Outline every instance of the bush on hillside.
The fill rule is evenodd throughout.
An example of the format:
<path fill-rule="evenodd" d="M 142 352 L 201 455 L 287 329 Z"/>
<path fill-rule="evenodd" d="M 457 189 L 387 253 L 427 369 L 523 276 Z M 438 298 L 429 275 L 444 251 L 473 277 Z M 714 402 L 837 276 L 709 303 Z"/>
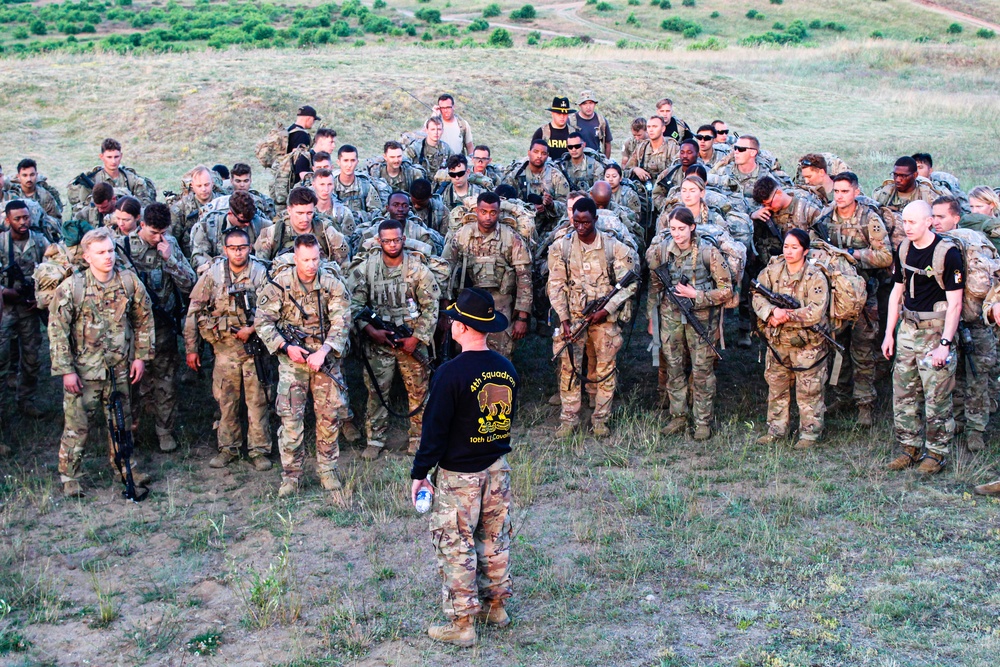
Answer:
<path fill-rule="evenodd" d="M 519 9 L 515 10 L 510 13 L 510 18 L 516 20 L 522 20 L 527 21 L 535 19 L 537 15 L 537 13 L 533 5 L 529 4 L 525 4 Z"/>

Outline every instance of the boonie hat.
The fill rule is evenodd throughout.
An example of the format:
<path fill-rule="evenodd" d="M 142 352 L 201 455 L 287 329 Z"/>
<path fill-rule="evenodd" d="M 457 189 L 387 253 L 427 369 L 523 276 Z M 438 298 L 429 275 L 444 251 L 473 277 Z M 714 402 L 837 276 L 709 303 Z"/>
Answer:
<path fill-rule="evenodd" d="M 571 109 L 569 99 L 566 97 L 554 97 L 551 106 L 548 110 L 554 112 L 568 114 L 576 110 Z"/>
<path fill-rule="evenodd" d="M 482 333 L 495 333 L 503 331 L 508 327 L 509 322 L 506 316 L 495 311 L 494 300 L 490 293 L 478 288 L 465 288 L 460 293 L 455 302 L 446 308 L 445 314 L 455 320 L 459 321 L 473 329 Z"/>
<path fill-rule="evenodd" d="M 595 104 L 599 103 L 595 96 L 593 92 L 589 90 L 584 90 L 580 95 L 578 99 L 578 104 L 582 104 L 589 101 L 594 102 Z"/>
<path fill-rule="evenodd" d="M 308 105 L 303 105 L 297 110 L 297 115 L 302 116 L 310 116 L 314 118 L 318 121 L 322 119 L 317 115 L 316 110 L 312 106 Z"/>

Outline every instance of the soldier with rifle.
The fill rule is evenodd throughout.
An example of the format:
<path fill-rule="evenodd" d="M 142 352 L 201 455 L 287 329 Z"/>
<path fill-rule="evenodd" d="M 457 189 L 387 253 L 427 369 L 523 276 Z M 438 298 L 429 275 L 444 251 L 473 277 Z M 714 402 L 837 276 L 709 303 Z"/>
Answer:
<path fill-rule="evenodd" d="M 65 420 L 59 454 L 59 471 L 65 496 L 72 497 L 83 495 L 80 483 L 80 465 L 90 426 L 102 419 L 105 406 L 112 405 L 119 437 L 131 428 L 129 392 L 122 389 L 139 383 L 145 373 L 145 364 L 153 357 L 155 332 L 150 300 L 141 282 L 131 270 L 116 267 L 114 238 L 108 228 L 86 232 L 80 244 L 83 258 L 90 268 L 72 273 L 57 289 L 51 304 L 48 328 L 53 376 L 62 376 L 64 392 L 63 405 Z M 117 457 L 133 478 L 132 486 L 143 486 L 149 482 L 151 476 L 135 472 L 136 464 L 121 447 Z M 112 442 L 110 453 L 111 464 L 116 467 L 115 447 Z"/>
<path fill-rule="evenodd" d="M 661 356 L 656 348 L 663 347 L 666 364 L 666 393 L 668 397 L 671 420 L 662 431 L 665 435 L 684 434 L 688 424 L 689 389 L 690 385 L 695 440 L 708 440 L 712 434 L 711 425 L 716 388 L 715 359 L 721 357 L 715 343 L 720 338 L 722 309 L 733 296 L 732 277 L 725 257 L 719 248 L 698 236 L 694 216 L 686 207 L 676 207 L 668 214 L 667 223 L 670 234 L 648 249 L 646 259 L 651 272 L 648 304 L 650 325 L 654 348 L 653 366 L 659 365 Z M 690 367 L 690 378 L 686 372 L 686 367 Z"/>
<path fill-rule="evenodd" d="M 434 276 L 419 254 L 403 250 L 406 239 L 400 222 L 391 218 L 380 222 L 377 232 L 380 247 L 354 266 L 349 277 L 352 316 L 359 322 L 361 342 L 359 349 L 365 369 L 365 382 L 368 392 L 366 429 L 367 446 L 361 456 L 369 460 L 377 458 L 385 446 L 389 415 L 388 394 L 398 365 L 408 398 L 409 412 L 403 416 L 409 419 L 408 454 L 414 454 L 419 446 L 422 427 L 422 410 L 429 383 L 429 369 L 420 359 L 426 360 L 426 351 L 432 340 L 437 325 L 441 296 L 441 290 Z M 397 337 L 390 329 L 375 325 L 371 318 L 365 323 L 360 317 L 365 308 L 369 308 L 383 321 L 397 327 L 406 326 L 410 336 Z"/>
<path fill-rule="evenodd" d="M 174 451 L 177 447 L 173 432 L 176 398 L 175 376 L 179 363 L 178 336 L 183 335 L 184 300 L 195 284 L 196 274 L 181 251 L 177 239 L 168 233 L 171 223 L 171 211 L 165 204 L 154 202 L 145 207 L 139 228 L 118 242 L 125 261 L 125 266 L 135 271 L 145 287 L 151 301 L 156 327 L 156 353 L 151 362 L 144 381 L 140 386 L 140 400 L 154 415 L 156 432 L 161 452 Z"/>
<path fill-rule="evenodd" d="M 263 265 L 250 257 L 250 237 L 243 228 L 232 227 L 224 233 L 222 241 L 224 256 L 215 259 L 202 274 L 192 291 L 184 332 L 187 365 L 196 372 L 201 369 L 201 360 L 198 351 L 199 337 L 212 346 L 215 358 L 212 381 L 212 390 L 221 414 L 217 430 L 219 453 L 208 462 L 211 468 L 222 468 L 238 458 L 243 436 L 240 420 L 241 403 L 245 402 L 249 426 L 247 448 L 250 461 L 257 471 L 267 471 L 273 466 L 268 458 L 271 450 L 268 413 L 269 403 L 267 392 L 271 384 L 271 356 L 254 328 L 257 291 L 267 282 L 267 272 Z"/>
<path fill-rule="evenodd" d="M 591 198 L 582 198 L 574 204 L 572 212 L 573 231 L 551 244 L 548 253 L 549 278 L 548 296 L 560 322 L 554 333 L 553 350 L 559 356 L 564 350 L 568 357 L 559 364 L 559 389 L 562 406 L 556 438 L 569 437 L 579 425 L 581 405 L 581 382 L 588 381 L 583 369 L 584 348 L 589 344 L 593 345 L 596 361 L 593 373 L 597 387 L 594 410 L 591 420 L 594 436 L 603 437 L 610 433 L 606 423 L 610 414 L 616 383 L 616 361 L 623 339 L 619 322 L 628 322 L 630 315 L 630 300 L 638 286 L 634 278 L 626 280 L 627 275 L 636 271 L 639 262 L 636 253 L 630 247 L 596 228 L 597 206 Z M 587 305 L 599 301 L 599 307 Z"/>

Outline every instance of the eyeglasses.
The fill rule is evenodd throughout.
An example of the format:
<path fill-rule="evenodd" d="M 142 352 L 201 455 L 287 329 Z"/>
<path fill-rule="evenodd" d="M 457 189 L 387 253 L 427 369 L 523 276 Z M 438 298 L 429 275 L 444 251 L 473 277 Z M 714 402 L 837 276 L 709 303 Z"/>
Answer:
<path fill-rule="evenodd" d="M 909 177 L 913 174 L 910 172 L 903 173 L 894 171 L 891 174 L 893 178 L 907 178 Z"/>
<path fill-rule="evenodd" d="M 399 237 L 393 238 L 380 239 L 380 245 L 397 245 L 403 243 L 403 238 Z"/>
<path fill-rule="evenodd" d="M 459 178 L 463 176 L 467 173 L 467 169 L 459 172 L 448 172 L 448 176 L 454 178 Z"/>
<path fill-rule="evenodd" d="M 729 134 L 729 129 L 725 129 L 721 130 L 717 130 L 717 135 L 724 135 Z"/>
<path fill-rule="evenodd" d="M 750 150 L 756 150 L 751 147 L 747 146 L 734 145 L 733 148 L 736 152 L 742 152 L 740 153 Z"/>
<path fill-rule="evenodd" d="M 239 245 L 226 245 L 225 248 L 231 250 L 239 252 L 244 252 L 249 250 L 251 246 L 246 244 L 241 244 Z"/>
<path fill-rule="evenodd" d="M 567 144 L 567 148 L 571 150 L 583 149 L 583 144 L 575 144 L 571 145 Z"/>
<path fill-rule="evenodd" d="M 483 162 L 487 161 L 491 159 L 489 156 L 481 157 L 473 156 L 473 161 L 478 162 Z"/>
<path fill-rule="evenodd" d="M 439 105 L 438 109 L 441 110 L 449 110 L 455 108 L 452 106 L 441 106 Z"/>
<path fill-rule="evenodd" d="M 699 141 L 712 141 L 716 138 L 715 137 L 711 135 L 695 135 L 695 138 Z"/>

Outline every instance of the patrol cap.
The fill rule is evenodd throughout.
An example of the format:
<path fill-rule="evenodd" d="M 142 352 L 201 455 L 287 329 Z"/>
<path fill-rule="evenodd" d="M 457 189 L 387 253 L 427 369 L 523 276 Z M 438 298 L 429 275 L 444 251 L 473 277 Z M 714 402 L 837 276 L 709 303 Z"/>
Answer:
<path fill-rule="evenodd" d="M 303 105 L 297 110 L 297 115 L 302 116 L 310 116 L 314 118 L 318 121 L 322 119 L 317 115 L 317 113 L 313 106 L 307 105 Z"/>
<path fill-rule="evenodd" d="M 580 95 L 578 99 L 578 104 L 582 104 L 589 101 L 597 104 L 599 102 L 593 92 L 589 90 L 584 90 Z"/>
<path fill-rule="evenodd" d="M 551 106 L 548 110 L 552 112 L 567 114 L 571 113 L 576 110 L 570 109 L 570 103 L 568 97 L 554 97 Z"/>
<path fill-rule="evenodd" d="M 465 288 L 459 294 L 455 302 L 443 312 L 451 318 L 461 322 L 473 329 L 482 333 L 495 333 L 506 330 L 509 323 L 507 318 L 504 314 L 496 312 L 493 297 L 489 292 L 478 288 Z"/>

